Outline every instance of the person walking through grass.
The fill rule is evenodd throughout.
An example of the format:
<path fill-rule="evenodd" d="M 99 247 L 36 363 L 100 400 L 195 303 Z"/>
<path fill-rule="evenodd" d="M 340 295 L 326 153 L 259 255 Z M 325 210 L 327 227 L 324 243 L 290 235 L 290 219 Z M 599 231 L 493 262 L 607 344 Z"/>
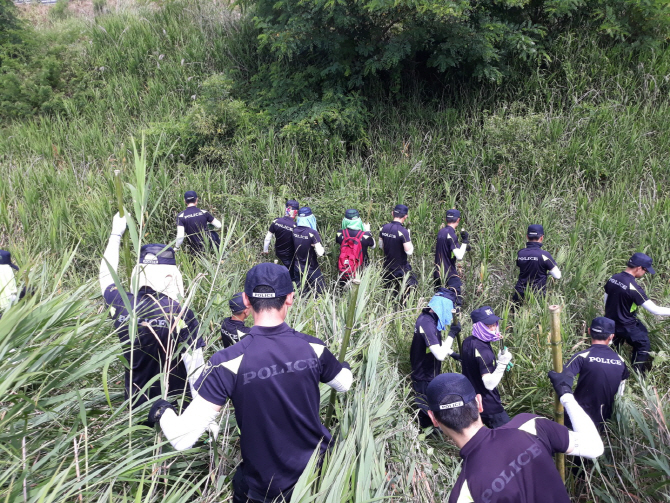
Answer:
<path fill-rule="evenodd" d="M 408 217 L 408 207 L 398 203 L 392 213 L 392 221 L 384 225 L 380 230 L 379 244 L 384 253 L 383 267 L 384 271 L 384 283 L 386 288 L 392 287 L 396 293 L 400 293 L 403 283 L 405 284 L 405 292 L 402 298 L 406 298 L 409 291 L 417 287 L 418 283 L 408 259 L 414 252 L 414 247 L 410 236 L 410 232 L 404 225 Z"/>
<path fill-rule="evenodd" d="M 502 404 L 500 396 L 497 388 L 512 357 L 511 353 L 505 349 L 499 350 L 497 359 L 490 343 L 502 340 L 502 335 L 499 329 L 499 318 L 490 306 L 484 306 L 471 312 L 471 319 L 473 323 L 472 335 L 464 340 L 462 344 L 462 373 L 467 377 L 481 397 L 483 410 L 481 417 L 485 425 L 490 428 L 497 428 L 507 423 L 510 419 Z"/>
<path fill-rule="evenodd" d="M 229 306 L 233 315 L 224 319 L 221 325 L 221 334 L 223 346 L 228 347 L 238 342 L 249 333 L 250 328 L 245 326 L 245 320 L 250 313 L 250 308 L 244 305 L 242 291 L 235 294 L 229 302 Z"/>
<path fill-rule="evenodd" d="M 263 252 L 266 256 L 269 252 L 269 247 L 273 238 L 275 238 L 275 255 L 289 271 L 293 281 L 297 281 L 294 273 L 293 262 L 294 257 L 293 230 L 296 225 L 295 220 L 299 210 L 299 203 L 295 200 L 288 200 L 286 203 L 284 216 L 274 219 L 265 237 L 263 248 Z"/>
<path fill-rule="evenodd" d="M 465 231 L 460 233 L 462 241 L 459 245 L 459 240 L 456 234 L 456 229 L 460 223 L 461 219 L 461 212 L 455 209 L 451 209 L 446 211 L 446 225 L 438 232 L 435 253 L 435 269 L 433 273 L 433 277 L 436 288 L 444 287 L 452 288 L 457 292 L 458 298 L 457 305 L 462 306 L 462 282 L 457 270 L 456 263 L 464 258 L 466 252 L 469 248 L 469 234 Z"/>
<path fill-rule="evenodd" d="M 13 305 L 13 303 L 17 301 L 19 297 L 18 289 L 15 277 L 14 270 L 20 270 L 12 261 L 10 252 L 5 250 L 0 250 L 0 316 Z"/>
<path fill-rule="evenodd" d="M 220 238 L 217 232 L 211 231 L 207 228 L 209 224 L 216 229 L 221 229 L 222 225 L 220 221 L 214 217 L 208 212 L 197 208 L 198 197 L 195 191 L 187 191 L 184 195 L 186 209 L 177 216 L 177 235 L 175 249 L 178 250 L 185 241 L 188 250 L 195 254 L 202 253 L 208 245 L 218 248 L 220 244 Z"/>
<path fill-rule="evenodd" d="M 642 253 L 634 253 L 628 262 L 625 270 L 612 276 L 604 286 L 605 294 L 605 316 L 615 322 L 615 336 L 612 342 L 619 353 L 621 350 L 621 346 L 625 343 L 632 346 L 631 363 L 634 369 L 643 375 L 652 367 L 649 352 L 651 347 L 647 327 L 637 318 L 637 308 L 642 307 L 654 315 L 665 316 L 670 316 L 670 308 L 658 306 L 648 298 L 643 288 L 636 282 L 648 272 L 653 275 L 655 271 L 652 266 L 652 258 Z"/>
<path fill-rule="evenodd" d="M 318 262 L 318 258 L 324 255 L 325 251 L 323 246 L 321 237 L 317 229 L 316 218 L 309 207 L 304 207 L 299 210 L 296 222 L 296 226 L 293 229 L 293 235 L 294 259 L 293 263 L 294 271 L 294 277 L 299 285 L 305 285 L 302 288 L 303 293 L 314 292 L 318 297 L 325 289 L 325 284 L 321 270 Z"/>
<path fill-rule="evenodd" d="M 548 274 L 557 280 L 562 278 L 561 272 L 550 253 L 542 249 L 544 238 L 544 230 L 542 225 L 529 225 L 527 231 L 527 240 L 526 247 L 518 251 L 516 264 L 520 271 L 518 280 L 515 286 L 515 292 L 512 299 L 515 304 L 521 303 L 528 291 L 541 294 L 545 294 Z"/>
<path fill-rule="evenodd" d="M 180 416 L 168 401 L 156 400 L 150 412 L 150 420 L 159 422 L 163 432 L 176 450 L 189 449 L 212 422 L 227 400 L 231 400 L 239 429 L 242 461 L 233 479 L 233 503 L 253 502 L 289 501 L 294 486 L 316 449 L 322 457 L 330 445 L 331 435 L 320 419 L 320 382 L 340 392 L 348 391 L 354 379 L 347 363 L 340 363 L 321 340 L 293 330 L 284 321 L 294 301 L 294 286 L 286 267 L 271 263 L 262 263 L 252 268 L 246 275 L 243 295 L 244 305 L 251 308 L 254 324 L 248 335 L 239 342 L 214 354 L 196 383 L 198 396 Z"/>
<path fill-rule="evenodd" d="M 340 247 L 340 252 L 338 260 L 338 267 L 339 275 L 338 282 L 340 286 L 344 285 L 351 279 L 365 266 L 369 263 L 368 249 L 374 249 L 376 245 L 375 240 L 370 231 L 370 224 L 363 222 L 358 211 L 354 209 L 347 209 L 342 222 L 342 229 L 337 232 L 336 242 Z"/>
<path fill-rule="evenodd" d="M 483 400 L 468 379 L 460 374 L 443 374 L 436 377 L 427 388 L 428 412 L 434 425 L 453 441 L 459 449 L 463 461 L 459 475 L 449 497 L 449 503 L 473 502 L 490 503 L 502 501 L 520 503 L 569 503 L 571 499 L 552 458 L 553 454 L 560 453 L 594 459 L 603 454 L 604 446 L 593 422 L 575 399 L 565 375 L 551 371 L 549 377 L 573 426 L 574 431 L 541 416 L 525 413 L 519 414 L 498 429 L 488 429 L 482 420 Z"/>

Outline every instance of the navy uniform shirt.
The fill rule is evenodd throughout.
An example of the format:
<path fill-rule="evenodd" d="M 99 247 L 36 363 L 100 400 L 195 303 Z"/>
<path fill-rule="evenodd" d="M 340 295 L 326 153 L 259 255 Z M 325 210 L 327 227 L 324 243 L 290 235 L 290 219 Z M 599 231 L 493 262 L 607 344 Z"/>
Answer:
<path fill-rule="evenodd" d="M 456 265 L 456 259 L 453 250 L 459 247 L 458 238 L 454 229 L 450 226 L 446 226 L 438 231 L 435 255 L 435 265 L 437 273 L 441 275 L 443 269 L 445 279 L 458 275 Z"/>
<path fill-rule="evenodd" d="M 408 262 L 406 254 L 403 247 L 404 243 L 411 243 L 410 233 L 408 229 L 407 230 L 401 222 L 393 221 L 384 225 L 380 230 L 380 237 L 383 242 L 384 259 L 383 266 L 388 271 L 392 271 L 401 270 L 406 272 L 411 270 L 411 266 Z"/>
<path fill-rule="evenodd" d="M 412 369 L 411 378 L 415 381 L 432 381 L 435 377 L 441 373 L 441 363 L 430 351 L 429 347 L 436 344 L 441 345 L 442 341 L 441 332 L 437 330 L 438 317 L 436 313 L 432 312 L 432 308 L 424 308 L 416 321 L 414 335 L 410 350 L 410 357 Z"/>
<path fill-rule="evenodd" d="M 570 499 L 552 457 L 554 453 L 563 453 L 569 448 L 569 432 L 567 428 L 548 419 L 531 414 L 524 413 L 516 416 L 505 425 L 495 429 L 481 428 L 460 451 L 463 462 L 460 474 L 449 498 L 449 503 L 473 502 L 482 503 L 569 503 Z"/>
<path fill-rule="evenodd" d="M 296 331 L 284 323 L 275 327 L 253 327 L 248 335 L 235 345 L 217 352 L 208 362 L 196 385 L 199 394 L 209 402 L 222 405 L 231 398 L 241 435 L 240 441 L 243 464 L 243 474 L 249 487 L 248 497 L 255 500 L 272 499 L 295 484 L 319 443 L 321 454 L 325 452 L 331 439 L 328 429 L 322 425 L 319 413 L 320 403 L 319 383 L 327 383 L 336 377 L 343 367 L 321 340 Z"/>
<path fill-rule="evenodd" d="M 275 235 L 275 253 L 277 257 L 285 261 L 291 261 L 294 255 L 293 230 L 296 225 L 293 218 L 285 216 L 274 220 L 270 226 L 269 231 Z"/>
<path fill-rule="evenodd" d="M 580 374 L 574 394 L 576 400 L 593 421 L 600 431 L 603 427 L 603 423 L 611 417 L 614 399 L 621 381 L 629 378 L 629 371 L 623 360 L 611 347 L 601 344 L 594 344 L 589 348 L 574 355 L 565 366 L 563 370 L 568 369 L 575 375 Z"/>
<path fill-rule="evenodd" d="M 148 390 L 141 391 L 150 380 L 160 373 L 164 372 L 167 363 L 165 349 L 171 346 L 174 356 L 169 363 L 170 371 L 168 382 L 168 395 L 181 395 L 187 384 L 187 370 L 180 355 L 191 345 L 195 348 L 204 347 L 204 341 L 198 337 L 198 323 L 192 311 L 188 308 L 180 320 L 179 315 L 182 309 L 179 303 L 166 296 L 156 292 L 149 287 L 141 287 L 136 297 L 127 291 L 127 296 L 131 307 L 137 302 L 137 334 L 133 345 L 132 362 L 128 323 L 129 313 L 124 304 L 122 295 L 115 285 L 109 285 L 103 295 L 105 302 L 109 307 L 128 365 L 132 365 L 132 394 L 138 398 L 135 407 L 153 398 L 162 396 L 160 379 L 154 381 Z M 130 384 L 130 370 L 125 368 L 125 395 L 128 399 Z"/>
<path fill-rule="evenodd" d="M 314 230 L 309 227 L 301 226 L 296 226 L 293 230 L 293 243 L 295 251 L 294 262 L 301 271 L 306 270 L 310 270 L 318 268 L 317 254 L 313 245 L 317 243 L 321 243 L 321 237 L 318 231 Z"/>
<path fill-rule="evenodd" d="M 194 206 L 187 208 L 177 216 L 177 226 L 183 226 L 185 230 L 185 239 L 192 250 L 201 251 L 204 249 L 203 238 L 209 235 L 208 224 L 212 222 L 215 218 L 208 212 L 200 209 Z"/>
<path fill-rule="evenodd" d="M 518 251 L 517 259 L 516 263 L 520 270 L 518 280 L 514 289 L 521 294 L 525 293 L 526 289 L 531 289 L 541 293 L 545 292 L 548 272 L 557 266 L 556 262 L 549 252 L 542 250 L 542 244 L 538 242 L 527 242 L 525 248 Z"/>
<path fill-rule="evenodd" d="M 368 249 L 375 246 L 374 239 L 369 231 L 363 231 L 361 239 L 361 243 L 363 255 L 364 265 L 367 265 L 369 262 Z M 337 231 L 336 244 L 341 245 L 344 239 L 344 230 Z M 358 231 L 350 229 L 346 229 L 348 236 L 355 236 Z"/>
<path fill-rule="evenodd" d="M 482 375 L 495 372 L 497 364 L 496 357 L 491 347 L 491 343 L 482 341 L 471 335 L 462 342 L 462 372 L 472 384 L 478 394 L 482 395 L 483 410 L 483 414 L 488 415 L 500 413 L 504 411 L 497 388 L 490 391 L 485 387 L 482 379 Z"/>
<path fill-rule="evenodd" d="M 637 307 L 649 300 L 643 288 L 638 284 L 633 276 L 625 271 L 612 276 L 604 286 L 605 292 L 608 296 L 605 306 L 605 317 L 609 318 L 615 322 L 617 331 L 625 330 L 634 327 L 637 321 Z"/>
<path fill-rule="evenodd" d="M 246 335 L 248 334 L 251 329 L 245 326 L 245 321 L 233 320 L 231 316 L 223 320 L 221 327 L 221 336 L 224 347 L 228 347 L 236 343 Z"/>

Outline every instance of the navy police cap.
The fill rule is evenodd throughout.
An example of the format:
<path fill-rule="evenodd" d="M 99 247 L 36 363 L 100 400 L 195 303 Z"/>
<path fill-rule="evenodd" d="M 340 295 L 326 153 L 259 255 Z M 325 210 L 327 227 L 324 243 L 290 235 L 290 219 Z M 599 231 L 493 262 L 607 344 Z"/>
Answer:
<path fill-rule="evenodd" d="M 483 306 L 471 312 L 471 319 L 473 323 L 481 322 L 487 325 L 491 325 L 495 323 L 501 319 L 494 314 L 493 309 L 489 306 Z"/>
<path fill-rule="evenodd" d="M 628 263 L 629 267 L 641 267 L 651 274 L 655 274 L 655 271 L 652 266 L 653 261 L 649 256 L 643 253 L 637 253 L 633 254 Z"/>
<path fill-rule="evenodd" d="M 297 210 L 299 209 L 299 205 L 298 201 L 294 200 L 288 200 L 286 203 L 286 208 L 290 208 L 293 210 Z"/>
<path fill-rule="evenodd" d="M 459 210 L 455 209 L 450 209 L 446 211 L 446 218 L 449 219 L 457 219 L 461 217 L 461 214 Z"/>
<path fill-rule="evenodd" d="M 461 407 L 473 401 L 476 396 L 476 391 L 468 379 L 463 374 L 457 373 L 446 373 L 439 375 L 432 380 L 428 386 L 426 392 L 427 399 L 430 410 L 437 412 L 443 410 Z M 450 400 L 444 400 L 449 396 Z"/>
<path fill-rule="evenodd" d="M 248 298 L 268 298 L 283 297 L 294 291 L 293 283 L 288 270 L 285 266 L 267 262 L 256 265 L 248 271 L 245 281 L 244 290 Z M 266 286 L 272 288 L 273 292 L 262 293 L 258 292 L 254 293 L 254 289 L 259 286 Z"/>
<path fill-rule="evenodd" d="M 140 264 L 153 264 L 172 265 L 176 265 L 174 249 L 163 244 L 146 244 L 141 247 L 140 254 Z"/>
<path fill-rule="evenodd" d="M 544 235 L 544 230 L 542 225 L 536 224 L 532 224 L 528 226 L 527 235 L 527 236 L 532 237 L 539 237 Z"/>
<path fill-rule="evenodd" d="M 229 306 L 232 313 L 238 313 L 246 309 L 243 299 L 242 292 L 239 292 L 234 295 L 232 299 L 229 300 Z"/>
<path fill-rule="evenodd" d="M 312 215 L 312 211 L 310 207 L 303 207 L 299 209 L 298 217 L 307 217 L 311 215 Z"/>
<path fill-rule="evenodd" d="M 408 208 L 407 206 L 402 204 L 397 204 L 399 205 L 396 205 L 393 211 L 394 215 L 402 217 L 408 214 Z"/>
<path fill-rule="evenodd" d="M 615 322 L 609 318 L 603 317 L 598 317 L 593 319 L 590 328 L 591 332 L 595 332 L 597 334 L 615 334 Z"/>
<path fill-rule="evenodd" d="M 16 270 L 20 270 L 19 269 L 16 265 L 12 263 L 11 258 L 11 253 L 8 251 L 4 250 L 0 250 L 0 265 L 8 265 L 12 268 Z"/>
<path fill-rule="evenodd" d="M 184 197 L 185 201 L 191 202 L 189 201 L 195 201 L 197 198 L 198 197 L 196 192 L 191 190 L 192 191 L 189 191 L 185 192 Z"/>

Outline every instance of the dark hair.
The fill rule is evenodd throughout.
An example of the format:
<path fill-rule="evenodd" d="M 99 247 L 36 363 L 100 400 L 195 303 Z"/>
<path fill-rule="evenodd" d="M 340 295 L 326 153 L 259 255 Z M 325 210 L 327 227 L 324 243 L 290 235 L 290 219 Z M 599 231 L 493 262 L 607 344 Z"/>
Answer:
<path fill-rule="evenodd" d="M 590 335 L 593 340 L 604 341 L 608 339 L 612 334 L 606 333 L 598 333 L 592 330 L 590 330 Z"/>
<path fill-rule="evenodd" d="M 532 237 L 527 235 L 527 238 L 529 242 L 538 242 L 542 236 L 540 236 Z"/>
<path fill-rule="evenodd" d="M 449 223 L 454 223 L 458 221 L 460 217 L 449 216 L 447 217 L 446 218 L 446 222 Z"/>
<path fill-rule="evenodd" d="M 231 312 L 232 316 L 239 316 L 243 314 L 244 310 L 240 311 L 234 312 Z"/>
<path fill-rule="evenodd" d="M 249 299 L 252 309 L 256 313 L 264 311 L 279 310 L 284 306 L 287 296 L 268 298 L 258 298 L 251 296 Z M 272 293 L 275 291 L 271 286 L 260 285 L 255 287 L 253 291 L 255 293 Z"/>
<path fill-rule="evenodd" d="M 459 434 L 466 428 L 477 421 L 479 415 L 478 406 L 475 399 L 463 406 L 449 409 L 444 409 L 434 412 L 435 417 L 439 423 Z M 457 395 L 446 395 L 439 404 L 444 405 L 456 402 L 461 401 L 461 397 Z"/>

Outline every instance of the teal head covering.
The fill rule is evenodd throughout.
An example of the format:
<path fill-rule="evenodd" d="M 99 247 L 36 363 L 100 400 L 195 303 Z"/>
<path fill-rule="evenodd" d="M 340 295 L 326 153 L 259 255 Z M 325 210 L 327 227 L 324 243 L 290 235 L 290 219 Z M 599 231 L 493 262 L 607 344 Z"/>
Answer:
<path fill-rule="evenodd" d="M 360 231 L 364 231 L 364 225 L 358 211 L 354 209 L 350 209 L 345 212 L 345 216 L 342 222 L 342 229 L 350 229 Z"/>
<path fill-rule="evenodd" d="M 316 219 L 309 207 L 300 208 L 296 222 L 297 226 L 309 227 L 314 230 L 317 230 L 317 224 Z"/>

